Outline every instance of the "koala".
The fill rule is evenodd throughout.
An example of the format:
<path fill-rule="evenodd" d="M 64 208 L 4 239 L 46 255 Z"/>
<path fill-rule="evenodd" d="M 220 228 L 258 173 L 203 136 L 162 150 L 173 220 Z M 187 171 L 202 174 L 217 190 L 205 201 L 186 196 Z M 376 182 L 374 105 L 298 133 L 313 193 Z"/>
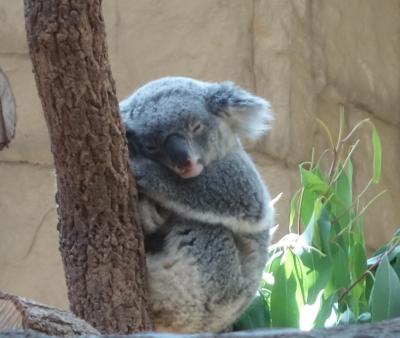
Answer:
<path fill-rule="evenodd" d="M 167 77 L 146 84 L 120 103 L 121 117 L 126 130 L 130 162 L 139 190 L 139 208 L 145 234 L 146 259 L 149 275 L 150 300 L 152 305 L 156 330 L 176 332 L 218 332 L 225 329 L 235 321 L 248 305 L 256 293 L 266 261 L 270 229 L 274 219 L 274 211 L 270 203 L 269 193 L 254 164 L 241 145 L 240 138 L 257 139 L 266 131 L 272 118 L 268 102 L 236 86 L 232 82 L 212 83 L 181 77 Z"/>

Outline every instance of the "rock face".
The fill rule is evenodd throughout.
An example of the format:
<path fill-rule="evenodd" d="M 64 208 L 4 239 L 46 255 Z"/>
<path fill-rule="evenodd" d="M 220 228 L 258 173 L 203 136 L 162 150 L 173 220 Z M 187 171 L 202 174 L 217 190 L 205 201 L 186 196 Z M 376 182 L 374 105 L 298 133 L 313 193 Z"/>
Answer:
<path fill-rule="evenodd" d="M 211 81 L 231 80 L 271 101 L 276 114 L 272 132 L 257 144 L 247 144 L 274 196 L 283 191 L 284 195 L 277 207 L 280 230 L 278 237 L 287 230 L 289 198 L 299 185 L 297 171 L 298 164 L 309 159 L 312 145 L 322 150 L 327 144 L 315 121 L 317 116 L 335 131 L 338 121 L 339 104 L 343 104 L 346 111 L 346 127 L 349 131 L 360 119 L 369 117 L 377 126 L 383 141 L 383 179 L 380 187 L 373 187 L 369 196 L 384 189 L 389 190 L 366 214 L 366 231 L 369 248 L 375 248 L 389 238 L 398 226 L 400 195 L 398 172 L 400 165 L 400 13 L 400 0 L 372 1 L 264 0 L 140 1 L 116 0 L 103 2 L 112 67 L 120 98 L 127 96 L 133 89 L 152 79 L 168 75 L 183 75 Z M 48 136 L 33 78 L 25 37 L 22 2 L 4 1 L 0 5 L 0 65 L 9 78 L 16 98 L 18 110 L 17 136 L 9 148 L 0 152 L 0 288 L 66 309 L 67 301 L 61 262 L 57 249 L 56 216 L 54 200 L 54 179 Z M 370 131 L 367 127 L 356 135 L 362 142 L 355 158 L 356 191 L 360 191 L 370 178 L 371 149 L 368 138 Z"/>

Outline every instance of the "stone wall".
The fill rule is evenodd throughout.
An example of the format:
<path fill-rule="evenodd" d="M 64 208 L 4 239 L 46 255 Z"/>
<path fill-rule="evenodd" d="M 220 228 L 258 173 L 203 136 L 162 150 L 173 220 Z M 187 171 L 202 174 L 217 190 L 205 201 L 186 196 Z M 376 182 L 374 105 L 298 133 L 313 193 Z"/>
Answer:
<path fill-rule="evenodd" d="M 276 114 L 272 131 L 262 142 L 248 145 L 274 196 L 282 191 L 284 195 L 277 207 L 281 234 L 287 230 L 289 197 L 298 187 L 298 164 L 309 159 L 312 145 L 322 150 L 327 144 L 315 121 L 318 116 L 335 131 L 338 120 L 339 104 L 344 104 L 346 111 L 346 126 L 348 130 L 363 118 L 369 117 L 377 126 L 383 140 L 383 183 L 378 187 L 372 187 L 370 195 L 384 189 L 389 190 L 366 215 L 367 240 L 371 250 L 387 240 L 398 226 L 400 195 L 400 182 L 397 169 L 400 165 L 400 93 L 400 0 L 348 0 L 323 1 L 313 0 L 168 0 L 117 0 L 103 2 L 108 36 L 109 52 L 119 97 L 124 98 L 135 88 L 152 79 L 168 75 L 183 75 L 211 81 L 231 80 L 271 101 Z M 22 1 L 2 1 L 0 5 L 0 66 L 8 74 L 17 100 L 18 110 L 17 136 L 8 149 L 0 153 L 0 288 L 5 290 L 61 307 L 67 307 L 65 283 L 57 247 L 56 216 L 54 200 L 54 176 L 47 132 L 33 78 L 25 37 Z M 368 139 L 370 131 L 366 128 L 358 134 L 362 144 L 355 158 L 356 189 L 360 190 L 370 177 L 371 149 Z"/>

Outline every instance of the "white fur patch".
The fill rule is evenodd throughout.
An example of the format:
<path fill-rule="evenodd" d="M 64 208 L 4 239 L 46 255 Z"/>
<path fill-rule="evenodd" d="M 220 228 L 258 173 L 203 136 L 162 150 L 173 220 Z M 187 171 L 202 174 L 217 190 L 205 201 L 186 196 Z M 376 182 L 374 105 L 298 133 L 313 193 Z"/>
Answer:
<path fill-rule="evenodd" d="M 257 233 L 263 230 L 270 228 L 272 224 L 274 216 L 274 211 L 272 207 L 268 206 L 268 208 L 264 218 L 257 222 L 248 221 L 234 216 L 221 216 L 208 211 L 197 211 L 171 200 L 164 200 L 161 196 L 153 195 L 150 197 L 165 207 L 173 211 L 190 219 L 192 219 L 210 224 L 222 224 L 233 232 L 236 233 Z"/>
<path fill-rule="evenodd" d="M 271 106 L 269 102 L 258 97 L 259 107 L 228 107 L 227 110 L 229 114 L 233 124 L 233 128 L 238 131 L 240 136 L 248 137 L 251 140 L 256 140 L 266 133 L 270 128 L 271 121 L 273 120 L 273 115 L 271 110 Z"/>

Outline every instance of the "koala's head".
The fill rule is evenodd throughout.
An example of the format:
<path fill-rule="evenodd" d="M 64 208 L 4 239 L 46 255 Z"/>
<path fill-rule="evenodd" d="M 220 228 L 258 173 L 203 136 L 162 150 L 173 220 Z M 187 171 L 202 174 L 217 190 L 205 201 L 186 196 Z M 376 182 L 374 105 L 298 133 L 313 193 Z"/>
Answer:
<path fill-rule="evenodd" d="M 239 146 L 239 137 L 245 137 L 255 139 L 262 135 L 268 128 L 268 123 L 271 119 L 271 113 L 269 109 L 269 103 L 263 99 L 235 86 L 232 82 L 214 83 L 208 83 L 182 77 L 168 77 L 153 81 L 140 88 L 129 97 L 120 103 L 120 111 L 126 131 L 130 156 L 141 155 L 162 163 L 183 178 L 190 178 L 199 175 L 205 166 L 215 160 L 221 159 Z"/>

